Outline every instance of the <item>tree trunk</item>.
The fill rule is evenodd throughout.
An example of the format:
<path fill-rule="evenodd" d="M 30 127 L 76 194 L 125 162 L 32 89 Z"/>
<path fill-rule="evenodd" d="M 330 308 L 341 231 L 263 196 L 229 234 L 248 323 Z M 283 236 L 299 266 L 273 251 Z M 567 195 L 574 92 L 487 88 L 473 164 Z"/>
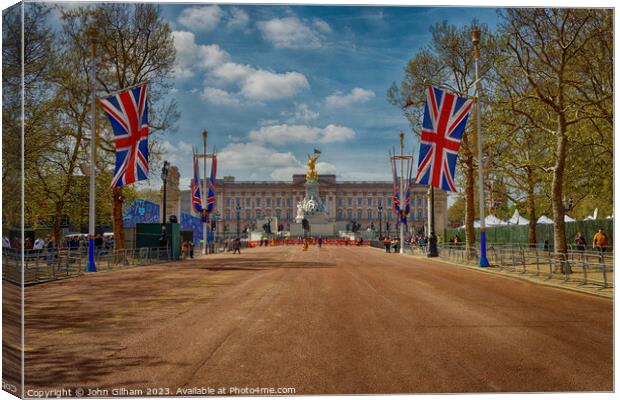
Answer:
<path fill-rule="evenodd" d="M 56 202 L 55 205 L 55 213 L 53 226 L 52 231 L 52 235 L 54 239 L 56 248 L 60 248 L 62 245 L 62 241 L 60 224 L 61 224 L 62 211 L 64 207 L 64 202 Z"/>
<path fill-rule="evenodd" d="M 113 191 L 113 228 L 115 244 L 115 249 L 117 250 L 125 248 L 124 243 L 124 234 L 122 214 L 122 210 L 124 199 L 122 187 L 114 187 L 112 193 Z"/>
<path fill-rule="evenodd" d="M 537 220 L 536 205 L 534 195 L 534 182 L 532 169 L 528 168 L 526 172 L 528 185 L 527 190 L 527 213 L 529 217 L 528 232 L 528 242 L 530 247 L 532 248 L 536 247 L 537 240 L 536 233 L 536 224 Z"/>
<path fill-rule="evenodd" d="M 563 178 L 567 148 L 566 125 L 564 114 L 558 115 L 558 124 L 556 148 L 556 159 L 552 183 L 552 206 L 554 217 L 554 250 L 556 258 L 564 273 L 564 268 L 568 268 L 566 263 L 567 257 L 567 248 L 564 217 L 563 190 Z"/>

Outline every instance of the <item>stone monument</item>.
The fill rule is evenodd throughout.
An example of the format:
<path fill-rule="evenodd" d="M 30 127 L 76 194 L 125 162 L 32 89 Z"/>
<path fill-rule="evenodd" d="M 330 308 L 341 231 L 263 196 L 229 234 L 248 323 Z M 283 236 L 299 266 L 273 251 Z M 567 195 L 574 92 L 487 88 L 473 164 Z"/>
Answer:
<path fill-rule="evenodd" d="M 297 213 L 295 219 L 295 224 L 291 225 L 291 236 L 310 236 L 317 237 L 319 236 L 328 237 L 336 235 L 336 228 L 335 223 L 329 221 L 325 205 L 320 196 L 319 189 L 318 174 L 316 170 L 316 163 L 320 154 L 320 149 L 315 149 L 313 155 L 308 155 L 307 169 L 305 187 L 305 195 L 302 201 L 297 204 Z"/>

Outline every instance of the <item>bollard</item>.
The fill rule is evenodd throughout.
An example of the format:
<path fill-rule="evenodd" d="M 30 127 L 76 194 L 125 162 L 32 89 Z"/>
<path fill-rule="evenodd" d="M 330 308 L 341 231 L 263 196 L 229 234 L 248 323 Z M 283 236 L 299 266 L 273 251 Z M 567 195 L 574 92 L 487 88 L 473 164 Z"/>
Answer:
<path fill-rule="evenodd" d="M 583 273 L 584 278 L 583 283 L 579 286 L 583 285 L 587 285 L 588 283 L 587 270 L 588 266 L 584 256 L 584 254 L 583 253 L 581 257 Z"/>
<path fill-rule="evenodd" d="M 604 288 L 606 288 L 608 287 L 608 283 L 606 271 L 606 266 L 604 260 L 604 256 L 602 253 L 600 257 L 600 262 L 602 270 L 604 286 Z"/>

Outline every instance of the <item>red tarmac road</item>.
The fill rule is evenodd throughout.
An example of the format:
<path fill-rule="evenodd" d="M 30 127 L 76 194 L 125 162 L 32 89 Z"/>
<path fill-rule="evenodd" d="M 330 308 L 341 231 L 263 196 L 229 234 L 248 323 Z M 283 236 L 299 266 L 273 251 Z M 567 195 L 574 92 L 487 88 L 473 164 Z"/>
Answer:
<path fill-rule="evenodd" d="M 569 391 L 613 391 L 613 314 L 610 300 L 472 271 L 438 262 L 384 253 L 375 249 L 351 247 L 314 247 L 305 253 L 298 246 L 244 250 L 242 255 L 223 254 L 192 261 L 97 274 L 26 288 L 26 389 L 55 388 L 166 388 L 175 395 L 178 388 L 208 387 L 232 387 L 295 388 L 297 394 Z"/>

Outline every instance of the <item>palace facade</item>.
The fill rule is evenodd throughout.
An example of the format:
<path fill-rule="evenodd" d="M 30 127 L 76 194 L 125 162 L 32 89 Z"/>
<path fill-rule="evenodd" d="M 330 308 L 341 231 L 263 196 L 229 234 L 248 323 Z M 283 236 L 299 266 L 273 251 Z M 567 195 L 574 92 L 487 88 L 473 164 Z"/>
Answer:
<path fill-rule="evenodd" d="M 241 231 L 248 227 L 255 227 L 256 221 L 270 217 L 276 217 L 285 230 L 289 230 L 290 225 L 295 223 L 294 219 L 297 211 L 297 205 L 305 196 L 305 174 L 295 174 L 290 181 L 237 181 L 230 175 L 216 181 L 216 209 L 220 219 L 217 225 L 218 236 L 224 233 L 231 234 L 237 232 L 237 222 Z M 382 220 L 382 230 L 385 234 L 387 226 L 394 235 L 396 231 L 396 215 L 391 211 L 392 203 L 392 181 L 337 181 L 336 175 L 319 175 L 319 187 L 320 195 L 325 204 L 330 222 L 335 222 L 339 230 L 347 230 L 353 220 L 359 223 L 362 230 L 372 227 L 379 232 L 379 221 Z M 414 185 L 412 189 L 412 203 L 408 224 L 410 229 L 421 230 L 428 222 L 429 199 L 428 186 Z M 435 190 L 435 218 L 436 232 L 441 235 L 447 223 L 447 196 L 444 191 Z M 181 211 L 191 213 L 190 189 L 181 191 Z M 378 208 L 381 204 L 383 208 L 381 218 Z"/>

